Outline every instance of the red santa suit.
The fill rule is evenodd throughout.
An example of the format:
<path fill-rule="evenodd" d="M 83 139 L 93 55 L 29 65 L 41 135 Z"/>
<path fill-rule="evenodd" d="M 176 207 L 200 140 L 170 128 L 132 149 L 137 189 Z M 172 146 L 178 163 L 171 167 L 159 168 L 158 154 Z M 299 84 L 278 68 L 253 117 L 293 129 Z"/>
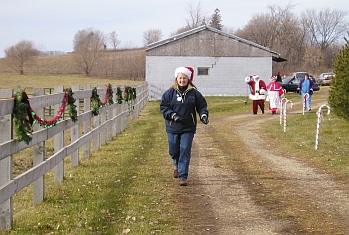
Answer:
<path fill-rule="evenodd" d="M 271 76 L 271 81 L 267 86 L 268 95 L 269 103 L 269 110 L 271 110 L 273 115 L 274 113 L 275 115 L 277 108 L 281 108 L 280 101 L 280 96 L 282 96 L 284 92 L 283 93 L 282 86 L 281 87 L 280 83 L 276 82 L 277 78 L 273 76 L 272 78 Z"/>
<path fill-rule="evenodd" d="M 264 115 L 264 107 L 266 88 L 267 90 L 265 82 L 263 80 L 259 79 L 259 75 L 254 75 L 245 78 L 245 82 L 249 85 L 250 89 L 250 93 L 249 97 L 252 101 L 252 108 L 253 114 L 257 114 L 258 109 L 258 105 Z"/>

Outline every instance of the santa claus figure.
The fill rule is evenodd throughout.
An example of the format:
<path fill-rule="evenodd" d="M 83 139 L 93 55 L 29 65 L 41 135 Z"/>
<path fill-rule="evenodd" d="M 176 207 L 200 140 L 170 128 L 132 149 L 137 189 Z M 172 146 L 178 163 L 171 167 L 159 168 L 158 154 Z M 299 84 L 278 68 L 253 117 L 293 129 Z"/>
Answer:
<path fill-rule="evenodd" d="M 272 76 L 270 79 L 270 83 L 267 86 L 268 95 L 269 103 L 269 110 L 271 110 L 273 116 L 276 112 L 277 108 L 281 108 L 280 103 L 280 98 L 284 93 L 282 89 L 282 86 L 277 82 L 277 78 L 276 76 Z"/>
<path fill-rule="evenodd" d="M 256 115 L 258 110 L 258 105 L 260 108 L 262 113 L 264 114 L 264 110 L 265 94 L 267 89 L 266 86 L 265 82 L 259 78 L 259 75 L 254 75 L 245 78 L 245 82 L 249 85 L 250 89 L 250 93 L 249 97 L 252 101 L 252 111 L 254 115 Z"/>

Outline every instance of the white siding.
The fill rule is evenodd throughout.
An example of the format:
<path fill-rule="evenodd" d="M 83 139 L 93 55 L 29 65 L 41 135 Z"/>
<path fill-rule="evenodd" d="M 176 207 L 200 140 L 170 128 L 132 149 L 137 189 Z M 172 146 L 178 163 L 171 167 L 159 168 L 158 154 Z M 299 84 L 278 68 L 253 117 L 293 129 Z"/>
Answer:
<path fill-rule="evenodd" d="M 248 87 L 244 80 L 246 76 L 257 74 L 267 83 L 272 74 L 272 57 L 185 57 L 163 56 L 146 56 L 146 80 L 149 85 L 149 100 L 159 100 L 164 92 L 165 92 L 174 81 L 174 72 L 177 67 L 184 66 L 191 66 L 195 69 L 194 78 L 194 83 L 200 92 L 205 96 L 246 96 L 250 93 Z M 197 67 L 210 67 L 209 76 L 197 76 Z"/>

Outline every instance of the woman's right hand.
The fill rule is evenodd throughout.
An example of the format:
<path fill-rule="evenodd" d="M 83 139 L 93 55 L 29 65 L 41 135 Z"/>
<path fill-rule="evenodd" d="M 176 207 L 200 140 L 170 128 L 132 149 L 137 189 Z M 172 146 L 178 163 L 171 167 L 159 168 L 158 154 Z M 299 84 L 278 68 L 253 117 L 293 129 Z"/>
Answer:
<path fill-rule="evenodd" d="M 173 117 L 173 121 L 177 123 L 181 123 L 184 122 L 184 118 L 177 114 L 176 113 Z"/>

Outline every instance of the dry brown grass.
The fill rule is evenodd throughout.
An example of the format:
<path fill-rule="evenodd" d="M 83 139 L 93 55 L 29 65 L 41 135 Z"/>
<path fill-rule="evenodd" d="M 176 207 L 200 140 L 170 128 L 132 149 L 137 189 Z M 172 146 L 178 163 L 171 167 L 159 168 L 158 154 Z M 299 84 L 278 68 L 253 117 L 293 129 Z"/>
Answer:
<path fill-rule="evenodd" d="M 97 63 L 98 63 L 93 69 L 90 76 L 95 77 L 100 77 L 127 80 L 144 80 L 145 74 L 145 48 L 140 48 L 138 49 L 120 50 L 115 52 L 111 51 L 102 52 L 101 57 Z M 77 67 L 74 59 L 75 53 L 69 53 L 69 54 L 50 56 L 41 56 L 37 58 L 37 64 L 23 68 L 25 74 L 48 74 L 52 75 L 63 74 L 65 75 L 70 74 L 75 74 L 84 76 L 84 72 Z M 0 73 L 12 73 L 15 71 L 6 65 L 6 59 L 0 59 Z"/>

